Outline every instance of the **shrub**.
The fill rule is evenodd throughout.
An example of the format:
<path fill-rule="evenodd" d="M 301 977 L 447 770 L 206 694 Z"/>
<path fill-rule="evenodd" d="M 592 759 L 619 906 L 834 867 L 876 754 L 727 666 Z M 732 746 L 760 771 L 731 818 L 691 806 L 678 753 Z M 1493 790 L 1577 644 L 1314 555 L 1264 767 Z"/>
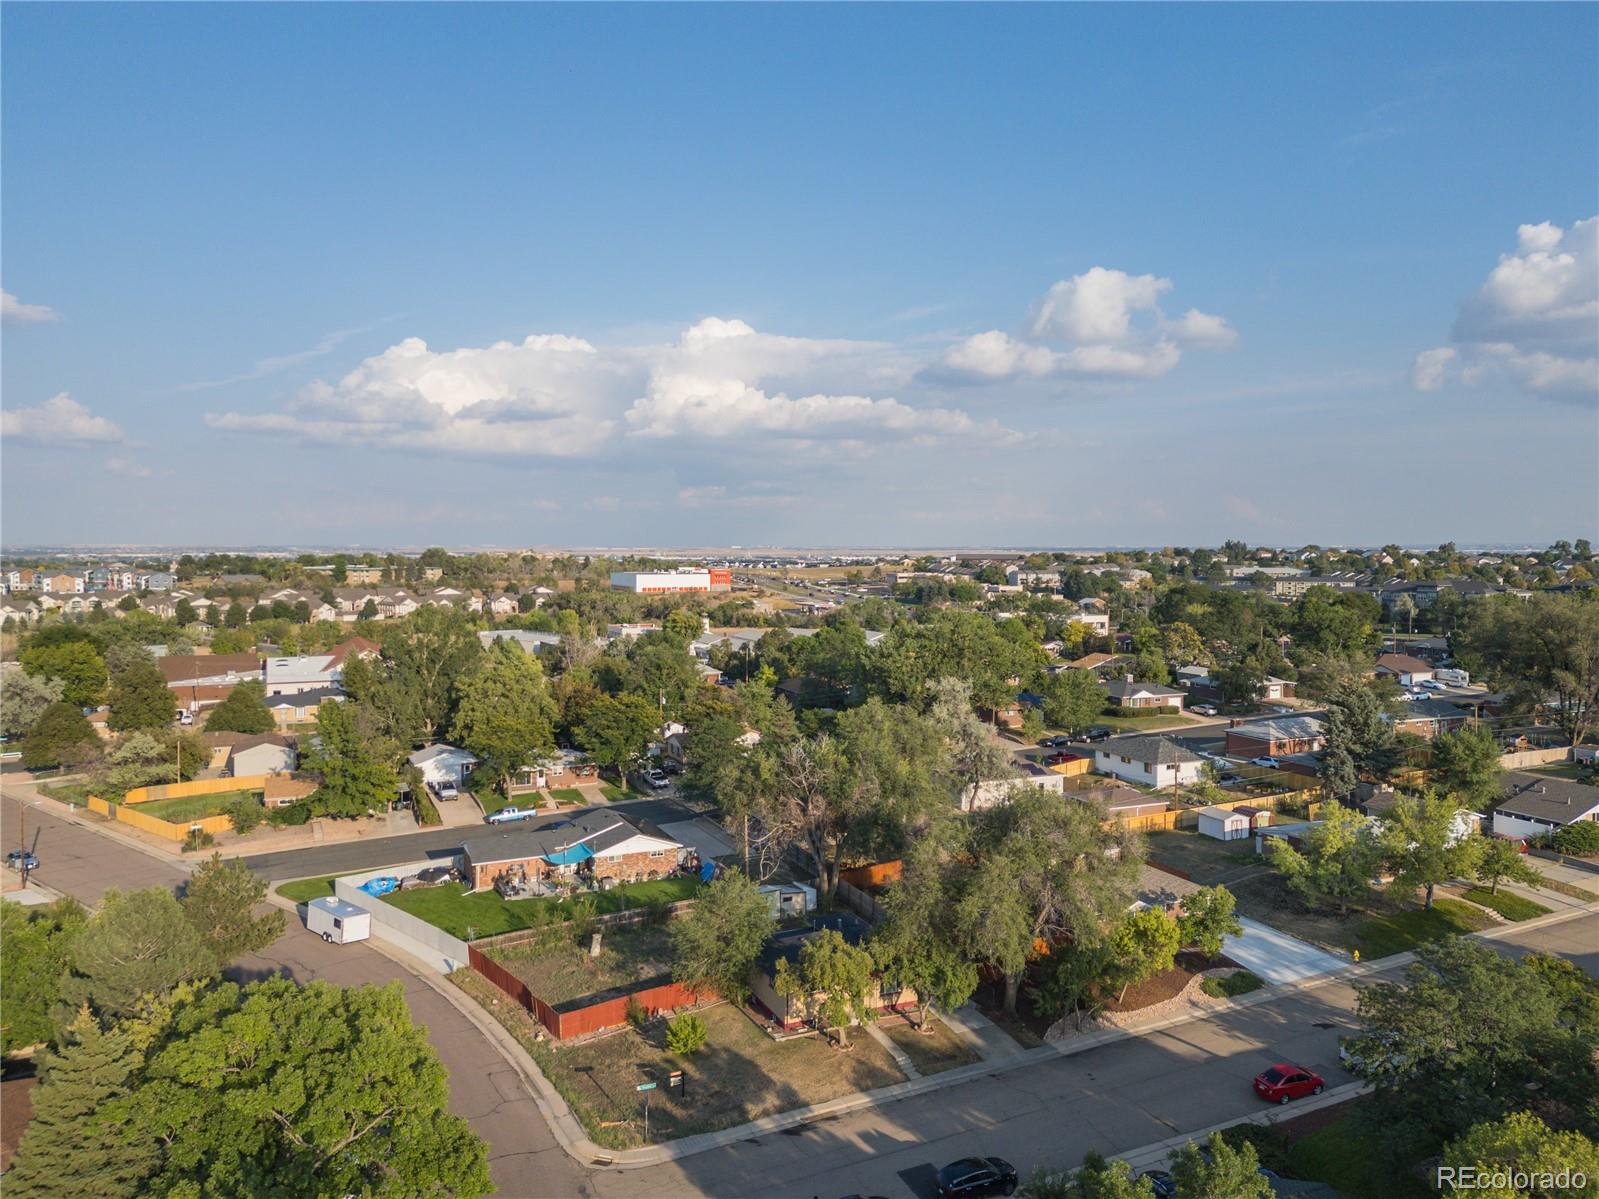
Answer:
<path fill-rule="evenodd" d="M 215 843 L 214 835 L 201 830 L 191 830 L 182 845 L 183 852 L 190 852 L 212 847 Z"/>
<path fill-rule="evenodd" d="M 1569 825 L 1556 831 L 1553 835 L 1551 843 L 1558 852 L 1576 855 L 1585 855 L 1599 853 L 1599 822 L 1585 821 Z"/>
<path fill-rule="evenodd" d="M 704 1022 L 696 1013 L 685 1013 L 670 1020 L 666 1027 L 666 1045 L 670 1051 L 680 1056 L 689 1056 L 704 1047 L 708 1039 L 708 1030 Z"/>
<path fill-rule="evenodd" d="M 240 835 L 247 835 L 266 819 L 263 807 L 252 798 L 245 798 L 236 801 L 229 806 L 227 813 L 232 829 Z"/>
<path fill-rule="evenodd" d="M 570 901 L 568 918 L 571 934 L 580 943 L 587 940 L 594 929 L 596 917 L 596 903 L 591 896 L 584 895 Z"/>
<path fill-rule="evenodd" d="M 626 1006 L 626 1017 L 629 1024 L 636 1029 L 642 1029 L 648 1020 L 648 1013 L 635 996 L 629 996 Z"/>
<path fill-rule="evenodd" d="M 302 800 L 283 807 L 277 807 L 266 811 L 265 819 L 274 828 L 292 827 L 304 825 L 311 819 L 311 810 L 308 804 Z"/>
<path fill-rule="evenodd" d="M 1201 990 L 1207 995 L 1218 998 L 1228 998 L 1255 990 L 1265 985 L 1263 979 L 1248 970 L 1240 970 L 1230 975 L 1207 977 L 1201 982 Z"/>

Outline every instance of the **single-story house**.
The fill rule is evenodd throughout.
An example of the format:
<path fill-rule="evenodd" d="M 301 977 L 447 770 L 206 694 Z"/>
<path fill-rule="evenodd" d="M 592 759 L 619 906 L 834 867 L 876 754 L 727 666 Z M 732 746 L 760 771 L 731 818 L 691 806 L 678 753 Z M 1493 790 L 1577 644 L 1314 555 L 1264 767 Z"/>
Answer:
<path fill-rule="evenodd" d="M 1287 698 L 1295 698 L 1297 685 L 1295 681 L 1278 678 L 1274 676 L 1266 676 L 1259 690 L 1259 697 L 1264 700 L 1279 700 Z"/>
<path fill-rule="evenodd" d="M 963 812 L 984 810 L 1000 806 L 1008 802 L 1012 792 L 1024 787 L 1035 787 L 1064 795 L 1066 776 L 1041 769 L 1014 777 L 984 780 L 967 786 L 961 793 L 960 805 Z"/>
<path fill-rule="evenodd" d="M 851 913 L 835 912 L 813 916 L 809 926 L 777 933 L 768 941 L 751 973 L 751 990 L 754 998 L 783 1028 L 794 1028 L 804 1024 L 806 1017 L 805 1005 L 777 994 L 774 986 L 779 962 L 788 959 L 791 969 L 797 966 L 801 950 L 806 942 L 825 930 L 836 931 L 854 946 L 865 941 L 871 929 L 863 920 Z M 917 998 L 913 990 L 881 980 L 867 994 L 867 1005 L 876 1010 L 915 1006 Z M 813 1007 L 819 996 L 812 996 Z"/>
<path fill-rule="evenodd" d="M 1504 796 L 1493 810 L 1493 831 L 1496 836 L 1516 838 L 1541 838 L 1575 823 L 1599 820 L 1599 788 L 1586 783 L 1515 770 L 1504 775 Z"/>
<path fill-rule="evenodd" d="M 1095 768 L 1099 773 L 1158 788 L 1190 784 L 1201 778 L 1204 759 L 1168 736 L 1125 736 L 1111 739 L 1094 746 Z"/>
<path fill-rule="evenodd" d="M 626 883 L 669 876 L 691 851 L 649 821 L 602 809 L 589 811 L 533 829 L 515 827 L 474 838 L 461 846 L 465 877 L 471 890 L 488 890 L 502 875 L 527 884 L 561 882 Z"/>
<path fill-rule="evenodd" d="M 1286 716 L 1235 725 L 1227 730 L 1225 750 L 1228 754 L 1248 757 L 1273 756 L 1320 752 L 1326 744 L 1323 720 L 1308 716 Z"/>
<path fill-rule="evenodd" d="M 294 738 L 275 733 L 265 733 L 242 737 L 230 745 L 223 771 L 225 777 L 239 777 L 249 775 L 290 773 L 298 767 L 297 744 Z"/>
<path fill-rule="evenodd" d="M 262 678 L 262 659 L 253 652 L 226 654 L 207 654 L 167 655 L 157 659 L 157 664 L 169 688 L 180 689 L 203 686 L 234 686 L 243 681 Z"/>
<path fill-rule="evenodd" d="M 1168 709 L 1180 712 L 1186 694 L 1180 689 L 1158 684 L 1134 682 L 1130 675 L 1123 679 L 1106 682 L 1102 687 L 1111 703 L 1123 708 L 1144 709 Z"/>
<path fill-rule="evenodd" d="M 1067 668 L 1089 671 L 1102 678 L 1108 670 L 1112 669 L 1122 661 L 1124 655 L 1096 652 L 1087 654 L 1065 664 Z"/>
<path fill-rule="evenodd" d="M 478 757 L 467 750 L 445 744 L 433 744 L 418 750 L 408 756 L 407 762 L 421 771 L 425 783 L 436 785 L 447 783 L 460 785 L 480 762 Z"/>
<path fill-rule="evenodd" d="M 525 766 L 513 776 L 510 791 L 511 795 L 554 788 L 567 788 L 598 780 L 600 770 L 586 755 L 576 750 L 561 749 L 553 756 Z"/>
<path fill-rule="evenodd" d="M 334 686 L 288 694 L 269 696 L 264 701 L 277 726 L 281 731 L 294 725 L 315 722 L 322 702 L 343 702 L 345 694 Z"/>
<path fill-rule="evenodd" d="M 1433 664 L 1412 655 L 1399 653 L 1387 653 L 1376 658 L 1375 667 L 1376 673 L 1380 676 L 1395 677 L 1402 685 L 1410 686 L 1434 679 L 1435 669 Z"/>
<path fill-rule="evenodd" d="M 1421 699 L 1406 702 L 1393 722 L 1395 732 L 1408 733 L 1430 739 L 1443 732 L 1451 732 L 1464 727 L 1469 719 L 1469 712 L 1445 700 L 1439 699 Z"/>
<path fill-rule="evenodd" d="M 366 638 L 351 637 L 326 654 L 270 657 L 264 661 L 264 679 L 266 692 L 269 696 L 288 695 L 340 687 L 344 665 L 350 656 L 374 656 L 381 648 Z"/>
<path fill-rule="evenodd" d="M 1071 793 L 1073 798 L 1087 802 L 1096 802 L 1104 807 L 1108 816 L 1115 819 L 1124 819 L 1162 814 L 1169 810 L 1169 802 L 1128 786 L 1116 784 L 1085 788 Z"/>
<path fill-rule="evenodd" d="M 1224 841 L 1249 838 L 1251 829 L 1251 819 L 1249 814 L 1235 809 L 1228 809 L 1215 806 L 1207 806 L 1198 811 L 1198 830 L 1201 835 Z"/>

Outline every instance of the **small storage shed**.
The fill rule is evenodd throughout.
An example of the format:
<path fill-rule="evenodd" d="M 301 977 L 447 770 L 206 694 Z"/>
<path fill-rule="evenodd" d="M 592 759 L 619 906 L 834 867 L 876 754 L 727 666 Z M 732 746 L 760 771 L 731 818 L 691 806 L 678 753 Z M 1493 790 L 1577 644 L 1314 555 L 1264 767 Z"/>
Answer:
<path fill-rule="evenodd" d="M 1198 830 L 1200 834 L 1224 841 L 1247 838 L 1250 833 L 1250 816 L 1244 812 L 1212 806 L 1208 806 L 1198 811 Z"/>
<path fill-rule="evenodd" d="M 319 897 L 308 902 L 306 922 L 308 930 L 319 935 L 328 942 L 340 945 L 370 938 L 371 916 L 365 909 L 332 897 Z"/>
<path fill-rule="evenodd" d="M 770 905 L 773 915 L 779 919 L 804 915 L 816 909 L 816 890 L 808 885 L 796 883 L 764 884 L 757 889 Z"/>

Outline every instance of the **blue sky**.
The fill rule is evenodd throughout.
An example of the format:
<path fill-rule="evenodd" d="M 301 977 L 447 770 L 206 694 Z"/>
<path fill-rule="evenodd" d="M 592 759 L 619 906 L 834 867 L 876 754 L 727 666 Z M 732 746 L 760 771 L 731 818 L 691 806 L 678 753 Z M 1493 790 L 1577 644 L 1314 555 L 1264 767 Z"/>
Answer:
<path fill-rule="evenodd" d="M 6 5 L 3 23 L 4 540 L 8 541 L 443 544 L 1087 544 L 1544 540 L 1598 529 L 1599 99 L 1595 6 L 170 6 Z"/>

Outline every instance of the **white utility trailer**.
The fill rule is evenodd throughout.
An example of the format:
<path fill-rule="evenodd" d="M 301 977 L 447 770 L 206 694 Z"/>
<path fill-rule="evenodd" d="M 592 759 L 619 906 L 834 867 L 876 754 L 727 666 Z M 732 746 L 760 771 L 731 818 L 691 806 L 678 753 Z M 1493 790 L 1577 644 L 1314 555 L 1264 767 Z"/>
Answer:
<path fill-rule="evenodd" d="M 332 897 L 320 897 L 309 901 L 307 905 L 306 924 L 308 929 L 329 943 L 342 944 L 368 939 L 371 934 L 371 914 L 365 909 Z"/>

